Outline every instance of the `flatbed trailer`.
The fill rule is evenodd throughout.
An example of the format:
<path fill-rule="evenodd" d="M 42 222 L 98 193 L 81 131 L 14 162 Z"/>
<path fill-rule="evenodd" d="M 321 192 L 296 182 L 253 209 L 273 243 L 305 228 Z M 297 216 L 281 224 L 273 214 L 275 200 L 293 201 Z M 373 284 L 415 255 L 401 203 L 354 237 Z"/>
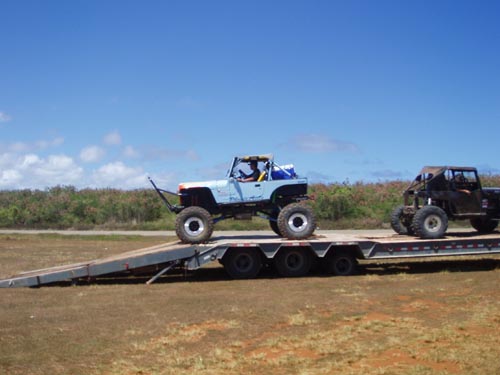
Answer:
<path fill-rule="evenodd" d="M 467 233 L 450 234 L 445 238 L 437 240 L 422 240 L 402 235 L 379 236 L 348 235 L 331 233 L 319 234 L 307 240 L 299 241 L 286 240 L 265 234 L 245 237 L 219 237 L 206 244 L 192 245 L 172 242 L 128 252 L 96 260 L 48 268 L 21 273 L 0 281 L 0 288 L 21 287 L 37 287 L 54 283 L 69 282 L 76 283 L 81 280 L 89 281 L 120 274 L 132 274 L 146 270 L 154 276 L 148 280 L 148 285 L 170 270 L 180 268 L 187 270 L 195 270 L 215 261 L 220 261 L 231 278 L 247 279 L 256 277 L 264 265 L 273 264 L 280 275 L 286 277 L 302 276 L 308 273 L 314 262 L 319 262 L 324 270 L 334 275 L 347 276 L 356 273 L 358 260 L 397 259 L 405 258 L 500 254 L 500 234 L 478 235 Z"/>

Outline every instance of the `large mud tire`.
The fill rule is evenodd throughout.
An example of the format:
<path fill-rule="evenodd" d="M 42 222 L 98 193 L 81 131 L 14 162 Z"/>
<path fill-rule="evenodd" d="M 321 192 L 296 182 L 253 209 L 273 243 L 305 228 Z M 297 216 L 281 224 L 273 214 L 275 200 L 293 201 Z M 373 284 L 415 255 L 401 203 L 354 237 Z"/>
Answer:
<path fill-rule="evenodd" d="M 411 220 L 408 219 L 403 215 L 404 207 L 403 205 L 396 207 L 393 211 L 391 215 L 391 226 L 393 230 L 397 233 L 401 235 L 414 235 L 413 231 L 411 227 Z"/>
<path fill-rule="evenodd" d="M 269 220 L 270 228 L 271 226 L 272 231 L 280 237 L 284 237 L 283 236 L 279 229 L 277 221 L 273 220 Z"/>
<path fill-rule="evenodd" d="M 298 277 L 306 275 L 312 267 L 312 254 L 307 248 L 299 247 L 289 247 L 287 248 L 283 248 L 279 251 L 274 260 L 276 268 L 279 274 L 284 277 Z"/>
<path fill-rule="evenodd" d="M 223 258 L 222 261 L 224 268 L 230 277 L 234 279 L 251 279 L 256 277 L 262 268 L 262 257 L 258 250 L 250 248 L 233 248 L 228 251 Z"/>
<path fill-rule="evenodd" d="M 296 203 L 286 205 L 279 214 L 277 222 L 279 231 L 283 237 L 296 240 L 305 239 L 312 235 L 316 227 L 316 221 L 312 209 L 304 204 Z"/>
<path fill-rule="evenodd" d="M 498 225 L 498 221 L 495 221 L 489 218 L 474 218 L 470 219 L 471 226 L 479 232 L 482 233 L 490 233 L 494 231 L 497 227 Z"/>
<path fill-rule="evenodd" d="M 201 207 L 192 206 L 184 209 L 177 216 L 175 225 L 177 237 L 184 243 L 197 244 L 208 241 L 213 233 L 214 225 L 211 215 L 208 211 Z"/>
<path fill-rule="evenodd" d="M 448 219 L 446 213 L 441 208 L 434 206 L 424 206 L 416 212 L 412 222 L 412 229 L 417 236 L 423 239 L 437 239 L 443 237 L 448 227 Z"/>

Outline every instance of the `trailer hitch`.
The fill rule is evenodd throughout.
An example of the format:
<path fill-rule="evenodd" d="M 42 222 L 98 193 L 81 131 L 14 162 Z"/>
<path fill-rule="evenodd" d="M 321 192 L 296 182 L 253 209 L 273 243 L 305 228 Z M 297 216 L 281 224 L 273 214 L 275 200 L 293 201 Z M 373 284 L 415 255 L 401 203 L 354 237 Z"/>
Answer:
<path fill-rule="evenodd" d="M 173 192 L 158 188 L 156 184 L 154 182 L 149 176 L 148 178 L 153 187 L 156 191 L 171 213 L 172 212 L 177 214 L 185 207 L 176 205 L 170 203 L 164 194 L 177 195 L 179 194 Z"/>

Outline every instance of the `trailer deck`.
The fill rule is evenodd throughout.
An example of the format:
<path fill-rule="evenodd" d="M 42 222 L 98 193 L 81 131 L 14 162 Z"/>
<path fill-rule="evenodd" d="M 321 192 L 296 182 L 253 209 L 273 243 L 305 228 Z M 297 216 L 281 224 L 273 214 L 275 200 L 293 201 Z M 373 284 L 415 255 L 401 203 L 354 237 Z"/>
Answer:
<path fill-rule="evenodd" d="M 278 270 L 283 276 L 299 276 L 308 272 L 310 259 L 315 257 L 324 262 L 333 263 L 332 273 L 339 275 L 349 275 L 352 271 L 352 264 L 358 259 L 371 260 L 380 259 L 471 255 L 500 254 L 500 235 L 496 233 L 488 235 L 476 235 L 469 233 L 456 233 L 439 240 L 420 240 L 413 237 L 396 235 L 364 236 L 328 233 L 317 235 L 307 240 L 297 241 L 285 240 L 272 235 L 242 236 L 234 237 L 222 236 L 202 245 L 191 245 L 173 242 L 136 250 L 100 259 L 25 272 L 0 281 L 0 288 L 21 287 L 33 287 L 67 281 L 90 280 L 105 276 L 148 269 L 157 273 L 147 283 L 152 283 L 163 274 L 176 267 L 194 270 L 214 261 L 220 260 L 230 275 L 235 278 L 250 278 L 255 277 L 264 263 L 275 262 Z"/>

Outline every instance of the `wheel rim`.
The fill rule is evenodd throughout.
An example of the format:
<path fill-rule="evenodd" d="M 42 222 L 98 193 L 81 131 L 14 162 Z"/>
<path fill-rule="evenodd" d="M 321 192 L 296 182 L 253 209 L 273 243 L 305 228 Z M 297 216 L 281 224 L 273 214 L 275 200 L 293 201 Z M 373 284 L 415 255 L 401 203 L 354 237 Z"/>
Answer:
<path fill-rule="evenodd" d="M 430 215 L 424 220 L 424 225 L 427 231 L 430 232 L 434 233 L 439 231 L 440 230 L 442 226 L 442 222 L 441 218 L 437 215 Z"/>
<path fill-rule="evenodd" d="M 289 217 L 288 221 L 288 225 L 291 230 L 296 233 L 298 233 L 302 232 L 306 230 L 308 226 L 308 221 L 307 216 L 301 213 L 295 213 Z"/>
<path fill-rule="evenodd" d="M 252 257 L 247 254 L 241 254 L 234 259 L 234 265 L 238 272 L 245 272 L 249 271 L 252 267 L 253 265 L 253 261 Z"/>
<path fill-rule="evenodd" d="M 205 228 L 204 224 L 202 220 L 196 217 L 192 217 L 188 219 L 187 219 L 184 224 L 184 229 L 187 234 L 191 236 L 195 236 L 199 235 L 204 232 Z"/>
<path fill-rule="evenodd" d="M 287 255 L 285 259 L 285 264 L 288 269 L 292 271 L 294 271 L 298 270 L 302 268 L 304 264 L 304 260 L 303 255 L 297 252 L 292 252 Z"/>
<path fill-rule="evenodd" d="M 335 264 L 335 266 L 337 273 L 343 275 L 349 273 L 349 272 L 351 268 L 351 262 L 349 259 L 345 258 L 339 258 Z"/>

